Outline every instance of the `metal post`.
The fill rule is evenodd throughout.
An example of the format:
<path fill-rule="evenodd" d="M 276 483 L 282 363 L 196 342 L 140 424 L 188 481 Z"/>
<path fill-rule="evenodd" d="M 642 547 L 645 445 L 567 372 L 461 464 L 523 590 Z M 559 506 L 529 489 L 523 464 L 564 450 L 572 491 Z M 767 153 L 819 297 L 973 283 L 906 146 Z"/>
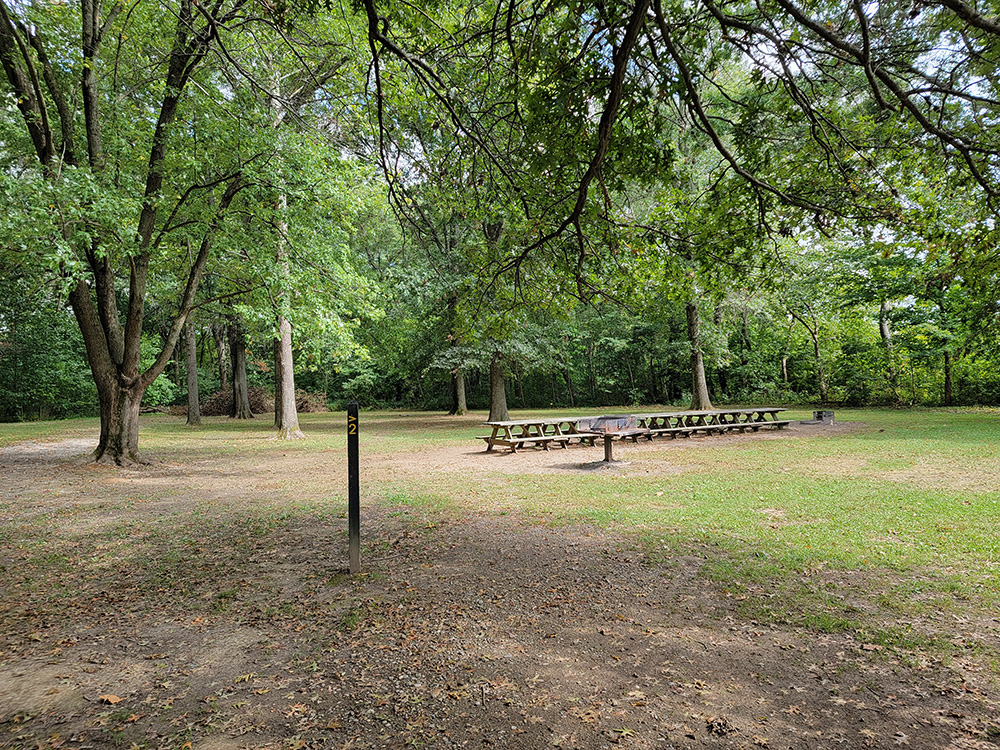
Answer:
<path fill-rule="evenodd" d="M 347 443 L 348 451 L 349 529 L 349 570 L 351 574 L 361 573 L 360 554 L 360 507 L 359 454 L 359 403 L 353 399 L 348 405 L 348 426 Z"/>
<path fill-rule="evenodd" d="M 604 434 L 604 448 L 605 456 L 604 461 L 607 463 L 613 463 L 612 435 L 608 434 Z"/>

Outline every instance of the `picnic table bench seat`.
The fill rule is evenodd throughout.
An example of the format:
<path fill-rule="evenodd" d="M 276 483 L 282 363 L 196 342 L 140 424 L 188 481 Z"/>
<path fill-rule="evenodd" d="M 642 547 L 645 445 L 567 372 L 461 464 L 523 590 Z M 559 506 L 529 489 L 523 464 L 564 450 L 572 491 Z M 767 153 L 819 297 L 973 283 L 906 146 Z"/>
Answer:
<path fill-rule="evenodd" d="M 555 443 L 562 447 L 566 446 L 571 438 L 582 436 L 566 435 L 546 435 L 544 436 L 521 436 L 506 438 L 507 437 L 495 438 L 492 436 L 478 436 L 478 439 L 484 440 L 487 445 L 487 450 L 491 450 L 495 446 L 509 447 L 513 453 L 517 448 L 529 444 L 539 445 L 545 450 L 549 450 L 549 443 Z"/>
<path fill-rule="evenodd" d="M 663 435 L 673 438 L 680 436 L 689 437 L 691 433 L 691 428 L 685 427 L 669 427 L 665 428 L 649 428 L 649 438 L 651 439 L 656 436 Z"/>

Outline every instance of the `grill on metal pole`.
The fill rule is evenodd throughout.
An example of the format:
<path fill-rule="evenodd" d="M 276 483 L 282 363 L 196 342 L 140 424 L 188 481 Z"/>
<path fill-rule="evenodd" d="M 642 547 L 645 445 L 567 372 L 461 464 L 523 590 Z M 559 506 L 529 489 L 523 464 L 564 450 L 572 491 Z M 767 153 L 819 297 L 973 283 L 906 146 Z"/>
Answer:
<path fill-rule="evenodd" d="M 578 432 L 604 436 L 604 463 L 613 463 L 613 441 L 615 437 L 621 438 L 647 434 L 649 430 L 639 427 L 636 416 L 632 415 L 611 415 L 579 420 L 577 426 Z"/>

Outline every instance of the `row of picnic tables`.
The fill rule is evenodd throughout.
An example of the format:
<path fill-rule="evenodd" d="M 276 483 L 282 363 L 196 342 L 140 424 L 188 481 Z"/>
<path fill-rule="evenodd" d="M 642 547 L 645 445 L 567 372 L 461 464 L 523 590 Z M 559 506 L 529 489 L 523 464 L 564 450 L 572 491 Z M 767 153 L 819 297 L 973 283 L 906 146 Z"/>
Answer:
<path fill-rule="evenodd" d="M 748 430 L 755 432 L 762 428 L 781 429 L 791 422 L 777 417 L 786 409 L 778 407 L 750 407 L 745 408 L 647 413 L 612 418 L 604 417 L 569 417 L 496 421 L 485 422 L 492 434 L 478 438 L 485 441 L 487 453 L 497 447 L 508 448 L 512 453 L 525 446 L 540 447 L 547 451 L 551 445 L 564 448 L 573 443 L 594 445 L 598 437 L 604 437 L 607 444 L 612 439 L 631 439 L 636 443 L 640 437 L 651 440 L 657 437 L 689 437 L 699 433 L 708 434 L 736 431 L 742 433 Z M 629 420 L 629 429 L 607 432 L 591 429 L 594 424 L 607 419 Z"/>

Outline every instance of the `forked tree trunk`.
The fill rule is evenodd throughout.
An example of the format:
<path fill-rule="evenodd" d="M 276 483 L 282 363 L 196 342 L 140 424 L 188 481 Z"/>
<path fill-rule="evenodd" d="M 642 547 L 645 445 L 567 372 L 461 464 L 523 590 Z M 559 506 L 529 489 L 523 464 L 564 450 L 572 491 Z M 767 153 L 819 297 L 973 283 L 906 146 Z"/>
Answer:
<path fill-rule="evenodd" d="M 807 307 L 808 319 L 793 309 L 789 309 L 789 314 L 806 328 L 811 338 L 816 369 L 816 377 L 818 393 L 820 403 L 826 403 L 828 398 L 828 388 L 823 364 L 819 331 L 820 324 L 811 308 Z"/>
<path fill-rule="evenodd" d="M 193 322 L 189 317 L 185 327 L 187 382 L 187 401 L 188 405 L 187 414 L 187 425 L 201 425 L 201 420 L 198 382 L 197 353 L 196 331 Z"/>
<path fill-rule="evenodd" d="M 138 447 L 139 420 L 141 401 L 146 388 L 134 386 L 130 388 L 122 388 L 116 381 L 104 387 L 98 386 L 101 421 L 99 444 L 92 457 L 98 462 L 111 462 L 122 465 L 150 463 L 139 454 Z"/>
<path fill-rule="evenodd" d="M 139 417 L 142 397 L 152 380 L 147 373 L 145 378 L 138 373 L 138 356 L 125 360 L 124 339 L 119 328 L 109 347 L 108 338 L 101 326 L 98 311 L 93 302 L 88 284 L 81 280 L 70 293 L 69 300 L 83 335 L 91 372 L 97 388 L 100 412 L 100 429 L 99 444 L 92 455 L 93 461 L 113 463 L 125 466 L 149 462 L 139 455 L 138 447 Z M 165 353 L 161 352 L 161 371 L 166 365 Z"/>
<path fill-rule="evenodd" d="M 691 353 L 690 358 L 692 378 L 692 399 L 691 410 L 709 410 L 713 408 L 709 395 L 709 391 L 705 374 L 704 361 L 700 331 L 700 319 L 698 305 L 694 299 L 686 303 L 687 330 Z"/>
<path fill-rule="evenodd" d="M 170 138 L 187 85 L 217 36 L 196 30 L 196 3 L 185 1 L 176 10 L 176 25 L 166 62 L 160 103 L 148 102 L 156 121 L 147 144 L 136 153 L 147 165 L 136 224 L 124 234 L 131 235 L 128 263 L 128 300 L 123 312 L 119 307 L 117 290 L 123 286 L 116 277 L 111 255 L 98 232 L 89 240 L 72 239 L 69 233 L 74 223 L 59 224 L 64 236 L 87 261 L 88 280 L 80 279 L 70 292 L 69 300 L 81 332 L 100 402 L 101 430 L 95 460 L 127 464 L 143 462 L 137 451 L 140 404 L 147 387 L 166 369 L 195 299 L 222 214 L 242 187 L 238 172 L 230 176 L 216 216 L 205 229 L 197 252 L 183 275 L 187 277 L 162 348 L 145 371 L 140 370 L 145 304 L 156 245 L 154 238 L 165 180 Z M 41 39 L 49 34 L 29 35 L 38 57 L 29 53 L 5 4 L 0 2 L 0 66 L 16 98 L 27 133 L 33 141 L 41 173 L 51 180 L 64 174 L 64 167 L 78 165 L 72 125 L 75 115 L 66 104 L 73 101 L 82 109 L 89 171 L 96 176 L 104 170 L 106 161 L 102 146 L 101 77 L 109 67 L 100 61 L 101 40 L 118 10 L 87 0 L 80 4 L 82 68 L 78 90 L 69 87 L 70 75 L 57 80 L 45 55 Z M 43 67 L 42 76 L 60 118 L 63 143 L 59 149 L 41 90 L 34 59 Z"/>
<path fill-rule="evenodd" d="M 490 366 L 490 406 L 489 421 L 504 421 L 509 419 L 505 389 L 503 359 L 503 355 L 498 352 L 493 354 Z"/>
<path fill-rule="evenodd" d="M 573 384 L 572 375 L 567 367 L 563 367 L 561 370 L 562 377 L 566 385 L 570 408 L 575 408 L 575 394 Z"/>
<path fill-rule="evenodd" d="M 234 318 L 230 325 L 230 340 L 229 344 L 232 363 L 233 403 L 232 417 L 238 419 L 250 419 L 254 418 L 249 402 L 245 350 L 245 341 L 241 326 Z"/>

